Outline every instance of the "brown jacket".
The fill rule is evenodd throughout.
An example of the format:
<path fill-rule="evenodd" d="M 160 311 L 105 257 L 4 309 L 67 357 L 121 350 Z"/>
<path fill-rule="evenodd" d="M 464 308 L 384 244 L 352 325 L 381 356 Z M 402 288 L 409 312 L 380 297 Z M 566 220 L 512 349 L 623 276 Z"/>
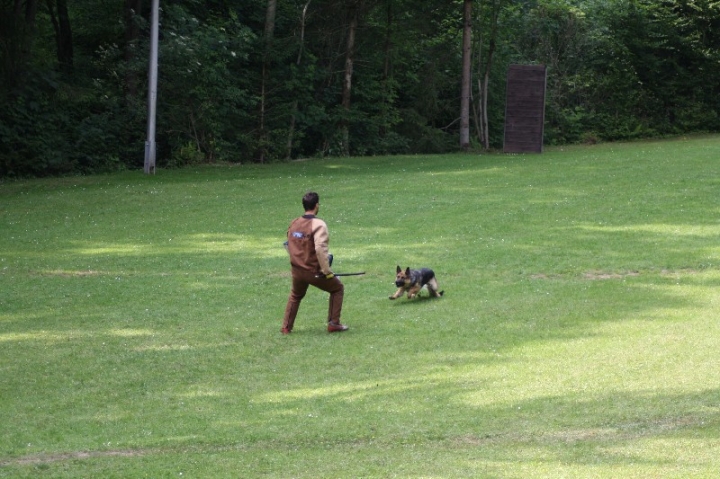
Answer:
<path fill-rule="evenodd" d="M 332 273 L 329 262 L 329 235 L 326 223 L 313 215 L 305 215 L 294 220 L 290 225 L 287 232 L 288 244 L 291 265 L 297 268 L 325 275 Z"/>

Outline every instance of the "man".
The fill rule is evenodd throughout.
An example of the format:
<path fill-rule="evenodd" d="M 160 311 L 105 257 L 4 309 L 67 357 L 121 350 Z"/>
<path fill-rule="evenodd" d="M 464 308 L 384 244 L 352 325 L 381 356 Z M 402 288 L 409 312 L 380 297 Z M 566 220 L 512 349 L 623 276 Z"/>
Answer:
<path fill-rule="evenodd" d="M 332 272 L 328 247 L 329 235 L 326 223 L 317 217 L 319 209 L 319 195 L 314 192 L 309 192 L 301 199 L 306 214 L 292 221 L 287 232 L 287 246 L 290 257 L 292 281 L 292 289 L 286 307 L 281 332 L 288 335 L 292 330 L 301 301 L 304 297 L 310 285 L 314 286 L 330 294 L 329 302 L 327 330 L 332 333 L 347 331 L 349 327 L 340 323 L 340 318 L 344 293 L 344 285 Z"/>

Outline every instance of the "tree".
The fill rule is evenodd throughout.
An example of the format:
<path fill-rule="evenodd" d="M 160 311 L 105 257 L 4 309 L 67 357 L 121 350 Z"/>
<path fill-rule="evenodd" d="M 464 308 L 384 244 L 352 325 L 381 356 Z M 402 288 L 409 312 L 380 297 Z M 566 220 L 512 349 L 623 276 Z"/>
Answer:
<path fill-rule="evenodd" d="M 255 158 L 259 144 L 253 137 L 257 127 L 258 100 L 257 95 L 258 75 L 250 76 L 250 53 L 257 44 L 256 38 L 231 10 L 222 16 L 209 11 L 204 18 L 193 15 L 186 9 L 178 5 L 168 5 L 163 10 L 163 23 L 164 37 L 160 44 L 161 68 L 159 78 L 158 111 L 163 113 L 158 115 L 158 145 L 163 144 L 172 163 L 180 165 L 205 161 L 228 160 L 235 158 Z"/>
<path fill-rule="evenodd" d="M 658 2 L 644 0 L 638 2 L 633 10 L 622 9 L 632 14 L 639 32 L 632 32 L 619 22 L 612 22 L 619 36 L 627 47 L 644 91 L 653 98 L 654 110 L 650 113 L 654 118 L 653 130 L 665 134 L 676 134 L 691 130 L 705 129 L 712 125 L 718 125 L 718 86 L 720 34 L 720 3 L 712 0 L 665 0 Z"/>
<path fill-rule="evenodd" d="M 490 141 L 488 107 L 489 86 L 494 57 L 498 43 L 499 21 L 501 13 L 506 3 L 506 0 L 490 0 L 486 2 L 478 0 L 478 22 L 481 26 L 479 35 L 480 39 L 477 51 L 477 83 L 478 99 L 475 114 L 479 142 L 486 150 L 490 148 Z M 487 49 L 483 48 L 487 40 Z"/>
<path fill-rule="evenodd" d="M 561 143 L 579 141 L 582 135 L 582 125 L 585 120 L 583 108 L 577 104 L 577 93 L 578 77 L 589 61 L 589 53 L 592 49 L 590 31 L 585 12 L 565 0 L 538 0 L 537 4 L 526 13 L 517 43 L 522 53 L 522 60 L 546 65 L 548 70 L 546 102 L 546 138 L 552 143 Z"/>
<path fill-rule="evenodd" d="M 295 133 L 296 124 L 298 112 L 298 101 L 297 97 L 293 99 L 290 118 L 290 124 L 288 130 L 286 154 L 285 158 L 288 160 L 292 158 L 293 144 Z M 302 59 L 305 39 L 305 27 L 306 19 L 311 0 L 307 0 L 309 1 L 303 6 L 300 17 L 299 26 L 300 31 L 299 36 L 297 59 L 295 60 L 296 70 L 300 68 Z"/>
<path fill-rule="evenodd" d="M 124 0 L 124 60 L 126 64 L 131 65 L 135 59 L 141 32 L 140 25 L 146 21 L 141 17 L 142 0 Z M 125 77 L 125 87 L 128 95 L 132 100 L 138 95 L 138 72 L 133 68 L 128 68 Z"/>
<path fill-rule="evenodd" d="M 349 9 L 349 20 L 347 28 L 347 39 L 345 57 L 345 62 L 342 86 L 342 98 L 341 102 L 344 113 L 340 123 L 341 134 L 342 154 L 349 157 L 350 151 L 350 144 L 348 122 L 348 118 L 350 111 L 354 60 L 355 52 L 355 38 L 358 25 L 359 5 L 351 5 Z"/>
<path fill-rule="evenodd" d="M 267 4 L 265 25 L 264 32 L 264 43 L 262 61 L 261 90 L 260 97 L 260 141 L 261 145 L 260 150 L 260 163 L 265 162 L 266 150 L 262 143 L 267 142 L 265 128 L 265 114 L 268 76 L 270 67 L 269 62 L 274 34 L 277 9 L 277 0 L 268 0 Z"/>
<path fill-rule="evenodd" d="M 20 81 L 27 68 L 28 63 L 31 59 L 31 51 L 35 36 L 35 25 L 38 6 L 37 0 L 4 0 L 0 12 L 0 53 L 2 57 L 4 83 L 10 88 L 16 86 Z"/>
<path fill-rule="evenodd" d="M 472 0 L 464 0 L 463 5 L 463 30 L 462 53 L 462 68 L 460 118 L 460 148 L 466 151 L 470 145 L 470 113 L 471 76 L 472 60 L 471 52 L 472 38 Z"/>
<path fill-rule="evenodd" d="M 55 5 L 52 0 L 47 0 L 47 6 L 55 32 L 58 62 L 62 71 L 66 73 L 71 73 L 73 69 L 73 49 L 72 30 L 67 5 L 67 0 L 55 0 Z"/>

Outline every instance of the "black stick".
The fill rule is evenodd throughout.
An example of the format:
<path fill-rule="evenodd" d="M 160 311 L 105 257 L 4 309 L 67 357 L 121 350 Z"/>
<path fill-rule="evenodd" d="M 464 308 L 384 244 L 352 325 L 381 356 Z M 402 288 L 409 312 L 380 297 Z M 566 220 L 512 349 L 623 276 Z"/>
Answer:
<path fill-rule="evenodd" d="M 353 273 L 334 273 L 334 276 L 352 276 L 363 275 L 366 273 L 364 272 L 355 272 Z M 316 275 L 317 278 L 323 277 L 325 275 Z"/>

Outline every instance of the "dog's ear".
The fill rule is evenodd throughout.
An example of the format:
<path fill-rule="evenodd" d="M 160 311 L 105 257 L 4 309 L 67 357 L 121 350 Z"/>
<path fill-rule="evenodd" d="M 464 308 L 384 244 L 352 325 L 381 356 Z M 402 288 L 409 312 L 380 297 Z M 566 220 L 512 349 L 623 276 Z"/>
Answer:
<path fill-rule="evenodd" d="M 396 271 L 396 273 L 400 273 L 401 272 L 401 268 L 398 264 Z"/>
<path fill-rule="evenodd" d="M 405 272 L 406 275 L 409 276 L 410 276 L 410 269 L 408 266 Z"/>

